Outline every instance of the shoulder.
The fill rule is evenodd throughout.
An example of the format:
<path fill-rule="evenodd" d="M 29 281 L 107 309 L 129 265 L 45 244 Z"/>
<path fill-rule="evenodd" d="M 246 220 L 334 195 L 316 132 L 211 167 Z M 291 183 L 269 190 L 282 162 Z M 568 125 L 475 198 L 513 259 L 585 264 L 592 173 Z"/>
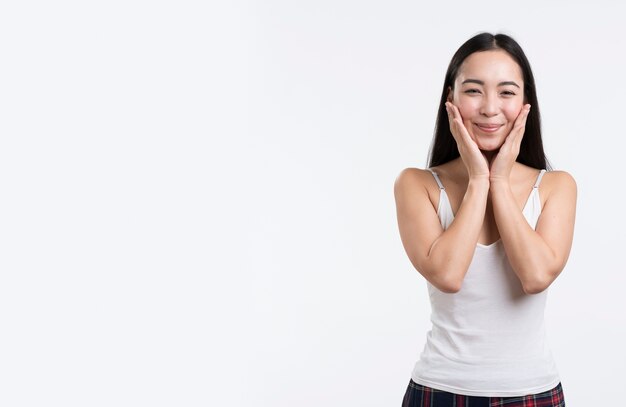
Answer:
<path fill-rule="evenodd" d="M 430 170 L 417 168 L 404 168 L 396 177 L 394 183 L 394 194 L 397 199 L 414 196 L 417 194 L 424 196 L 428 196 L 432 200 L 436 192 L 439 188 Z"/>
<path fill-rule="evenodd" d="M 543 177 L 542 183 L 550 190 L 567 191 L 571 191 L 576 192 L 577 188 L 576 182 L 573 176 L 569 173 L 565 171 L 559 170 L 555 170 L 551 171 L 546 171 Z"/>
<path fill-rule="evenodd" d="M 414 186 L 416 183 L 429 189 L 433 189 L 438 190 L 439 188 L 435 179 L 432 173 L 436 173 L 441 181 L 446 184 L 445 180 L 456 183 L 459 181 L 458 172 L 458 160 L 460 163 L 460 159 L 453 160 L 440 165 L 429 168 L 431 169 L 407 168 L 403 169 L 396 178 L 395 183 L 396 187 L 409 185 Z"/>
<path fill-rule="evenodd" d="M 404 168 L 396 177 L 394 183 L 394 189 L 403 188 L 408 188 L 423 187 L 429 178 L 431 179 L 434 177 L 428 169 L 412 168 Z"/>
<path fill-rule="evenodd" d="M 545 202 L 558 202 L 561 204 L 568 202 L 574 206 L 577 198 L 577 185 L 573 176 L 568 172 L 560 170 L 555 170 L 553 171 L 546 171 L 540 185 L 540 189 L 544 197 Z"/>

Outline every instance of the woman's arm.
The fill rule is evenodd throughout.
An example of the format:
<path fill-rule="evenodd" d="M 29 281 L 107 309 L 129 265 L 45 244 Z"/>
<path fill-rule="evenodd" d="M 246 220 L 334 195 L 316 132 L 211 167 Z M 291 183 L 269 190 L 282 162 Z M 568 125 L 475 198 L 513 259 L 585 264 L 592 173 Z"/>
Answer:
<path fill-rule="evenodd" d="M 553 171 L 545 174 L 541 186 L 549 191 L 534 231 L 520 210 L 512 192 L 508 179 L 503 178 L 491 181 L 490 193 L 496 222 L 509 262 L 521 281 L 524 290 L 528 295 L 544 291 L 557 277 L 563 269 L 568 259 L 573 239 L 577 193 L 575 180 L 567 172 Z"/>
<path fill-rule="evenodd" d="M 398 223 L 401 239 L 406 252 L 413 266 L 433 285 L 444 292 L 451 293 L 459 291 L 468 268 L 472 260 L 484 218 L 489 189 L 489 179 L 471 179 L 455 218 L 448 229 L 444 231 L 429 196 L 426 184 L 435 182 L 431 173 L 426 170 L 409 168 L 402 171 L 395 180 L 394 187 Z"/>

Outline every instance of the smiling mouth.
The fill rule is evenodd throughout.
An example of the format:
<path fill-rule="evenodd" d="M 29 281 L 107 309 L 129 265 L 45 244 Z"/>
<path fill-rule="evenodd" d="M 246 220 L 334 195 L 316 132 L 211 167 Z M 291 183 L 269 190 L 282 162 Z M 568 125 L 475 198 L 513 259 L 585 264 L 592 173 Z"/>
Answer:
<path fill-rule="evenodd" d="M 503 126 L 501 125 L 493 125 L 475 124 L 477 123 L 473 124 L 479 129 L 484 132 L 487 133 L 491 133 L 495 132 L 501 128 Z"/>

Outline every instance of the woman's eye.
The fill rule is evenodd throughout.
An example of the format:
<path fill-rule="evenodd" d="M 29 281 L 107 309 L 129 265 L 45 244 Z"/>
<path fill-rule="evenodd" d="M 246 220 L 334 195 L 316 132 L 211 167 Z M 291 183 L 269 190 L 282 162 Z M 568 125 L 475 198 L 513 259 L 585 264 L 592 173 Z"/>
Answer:
<path fill-rule="evenodd" d="M 465 93 L 470 94 L 474 94 L 481 93 L 476 89 L 469 89 L 464 92 Z"/>
<path fill-rule="evenodd" d="M 505 91 L 501 93 L 505 94 L 503 95 L 510 96 L 515 96 L 515 93 L 511 91 Z"/>

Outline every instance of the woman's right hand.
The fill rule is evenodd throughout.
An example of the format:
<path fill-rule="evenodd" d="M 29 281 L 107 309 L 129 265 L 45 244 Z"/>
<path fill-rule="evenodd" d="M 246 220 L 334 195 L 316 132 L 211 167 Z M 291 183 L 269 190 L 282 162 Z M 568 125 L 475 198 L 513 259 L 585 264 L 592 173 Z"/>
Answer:
<path fill-rule="evenodd" d="M 445 103 L 450 125 L 451 132 L 456 142 L 461 158 L 467 169 L 470 179 L 484 178 L 489 179 L 489 164 L 487 159 L 478 147 L 474 140 L 470 137 L 469 133 L 463 123 L 463 119 L 458 108 L 449 101 Z"/>

